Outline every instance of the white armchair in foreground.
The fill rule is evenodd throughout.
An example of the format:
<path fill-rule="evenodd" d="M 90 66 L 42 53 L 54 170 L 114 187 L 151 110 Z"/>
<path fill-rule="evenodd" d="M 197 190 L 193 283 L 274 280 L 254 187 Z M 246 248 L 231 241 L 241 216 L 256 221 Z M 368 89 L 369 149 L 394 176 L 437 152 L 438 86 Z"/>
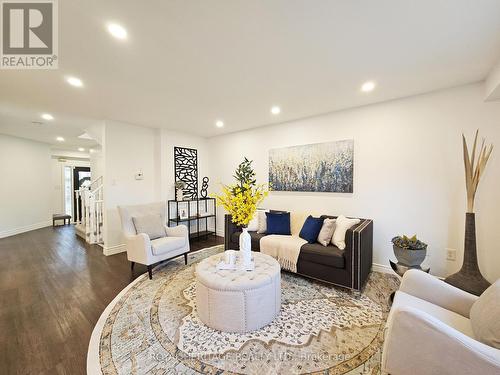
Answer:
<path fill-rule="evenodd" d="M 500 374 L 500 349 L 484 344 L 475 338 L 469 314 L 473 305 L 479 297 L 465 292 L 421 271 L 412 270 L 405 272 L 400 288 L 396 293 L 388 319 L 382 359 L 382 371 L 393 375 L 416 374 L 422 375 L 431 374 L 447 375 L 473 374 L 478 375 Z"/>
<path fill-rule="evenodd" d="M 190 250 L 189 237 L 188 231 L 186 226 L 182 225 L 171 227 L 166 226 L 166 206 L 165 202 L 160 202 L 143 205 L 125 206 L 119 206 L 118 210 L 121 218 L 122 228 L 126 243 L 128 260 L 131 261 L 131 268 L 133 269 L 136 262 L 147 266 L 150 280 L 152 277 L 152 266 L 158 262 L 174 258 L 180 255 L 184 255 L 185 264 L 187 264 L 187 255 Z M 137 221 L 134 225 L 134 220 L 148 218 L 149 217 L 160 216 L 162 234 L 152 240 L 148 234 L 136 229 Z"/>

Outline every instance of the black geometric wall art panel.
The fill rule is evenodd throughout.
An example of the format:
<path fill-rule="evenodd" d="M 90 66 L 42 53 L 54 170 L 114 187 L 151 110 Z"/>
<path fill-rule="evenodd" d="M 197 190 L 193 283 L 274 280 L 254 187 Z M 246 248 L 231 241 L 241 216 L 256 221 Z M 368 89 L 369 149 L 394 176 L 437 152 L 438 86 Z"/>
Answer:
<path fill-rule="evenodd" d="M 184 198 L 187 199 L 198 199 L 198 173 L 197 154 L 197 150 L 183 147 L 174 147 L 174 164 L 175 182 L 180 181 L 184 182 L 185 186 L 183 190 Z"/>

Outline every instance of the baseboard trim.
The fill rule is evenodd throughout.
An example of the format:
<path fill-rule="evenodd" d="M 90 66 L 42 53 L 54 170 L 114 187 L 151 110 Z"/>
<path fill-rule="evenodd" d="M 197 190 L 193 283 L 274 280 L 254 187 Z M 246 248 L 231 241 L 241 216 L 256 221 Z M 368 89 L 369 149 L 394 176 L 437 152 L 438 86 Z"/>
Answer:
<path fill-rule="evenodd" d="M 114 255 L 119 253 L 126 252 L 126 245 L 124 244 L 119 244 L 121 245 L 109 246 L 102 246 L 103 248 L 103 254 L 107 256 Z"/>
<path fill-rule="evenodd" d="M 384 273 L 394 273 L 394 272 L 390 266 L 381 264 L 373 263 L 372 264 L 372 271 L 374 271 Z"/>
<path fill-rule="evenodd" d="M 49 221 L 45 221 L 18 228 L 16 228 L 0 232 L 0 238 L 4 238 L 23 233 L 28 232 L 34 230 L 40 229 L 45 227 L 52 226 L 52 222 L 50 219 Z"/>

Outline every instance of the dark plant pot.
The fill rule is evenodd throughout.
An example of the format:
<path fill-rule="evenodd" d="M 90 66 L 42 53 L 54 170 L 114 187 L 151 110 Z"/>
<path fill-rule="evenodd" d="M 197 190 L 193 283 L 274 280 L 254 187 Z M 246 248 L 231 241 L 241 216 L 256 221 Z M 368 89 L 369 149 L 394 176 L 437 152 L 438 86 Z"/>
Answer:
<path fill-rule="evenodd" d="M 418 250 L 410 250 L 401 248 L 393 244 L 394 253 L 399 263 L 406 266 L 411 267 L 420 266 L 424 260 L 426 256 L 426 249 Z"/>
<path fill-rule="evenodd" d="M 464 258 L 462 267 L 459 272 L 453 274 L 445 279 L 445 282 L 470 293 L 478 296 L 484 292 L 491 284 L 483 277 L 479 269 L 477 259 L 476 237 L 475 228 L 475 213 L 466 213 L 464 252 Z"/>

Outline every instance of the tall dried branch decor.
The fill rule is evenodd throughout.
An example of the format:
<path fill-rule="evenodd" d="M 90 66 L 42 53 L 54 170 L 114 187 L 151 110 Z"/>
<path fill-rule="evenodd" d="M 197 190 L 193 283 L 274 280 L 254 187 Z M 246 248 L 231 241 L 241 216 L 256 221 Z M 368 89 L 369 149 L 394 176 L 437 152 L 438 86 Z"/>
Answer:
<path fill-rule="evenodd" d="M 472 213 L 474 212 L 474 200 L 480 179 L 486 167 L 486 165 L 493 150 L 493 145 L 486 146 L 484 137 L 476 160 L 477 142 L 479 133 L 478 129 L 475 134 L 473 148 L 470 156 L 465 136 L 462 133 L 463 143 L 463 149 L 465 170 L 467 197 L 467 212 Z"/>

